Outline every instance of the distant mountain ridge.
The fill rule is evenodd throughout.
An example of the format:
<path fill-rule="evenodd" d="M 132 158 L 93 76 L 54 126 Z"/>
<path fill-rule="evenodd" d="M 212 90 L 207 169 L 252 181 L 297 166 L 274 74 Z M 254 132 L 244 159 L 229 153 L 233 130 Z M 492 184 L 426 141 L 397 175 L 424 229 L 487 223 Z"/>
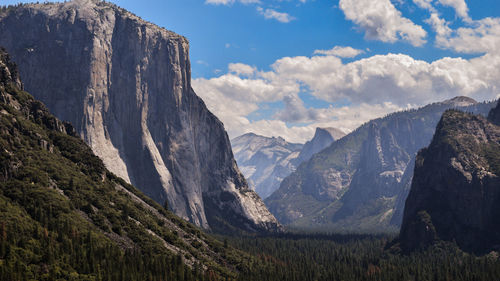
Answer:
<path fill-rule="evenodd" d="M 110 170 L 130 183 L 161 204 L 166 203 L 177 215 L 203 228 L 222 231 L 273 231 L 281 227 L 256 193 L 249 189 L 235 162 L 228 137 L 221 122 L 207 108 L 191 87 L 191 76 L 188 39 L 150 23 L 111 3 L 93 0 L 76 0 L 62 3 L 38 4 L 25 4 L 0 11 L 0 44 L 6 47 L 18 65 L 27 90 L 46 104 L 57 117 L 71 122 L 80 136 L 87 142 Z"/>
<path fill-rule="evenodd" d="M 331 145 L 300 165 L 297 170 L 284 180 L 278 190 L 265 200 L 267 206 L 280 222 L 294 227 L 305 228 L 371 232 L 376 231 L 397 231 L 401 223 L 403 210 L 413 174 L 413 164 L 417 151 L 429 144 L 435 131 L 435 127 L 444 111 L 451 108 L 487 115 L 494 103 L 479 103 L 467 97 L 458 97 L 442 102 L 436 103 L 417 109 L 394 113 L 382 118 L 370 121 Z"/>
<path fill-rule="evenodd" d="M 500 104 L 489 113 L 489 121 L 485 117 L 452 110 L 445 112 L 438 125 L 431 144 L 419 152 L 416 159 L 415 170 L 410 192 L 406 202 L 400 236 L 401 247 L 408 252 L 425 248 L 441 241 L 452 242 L 465 251 L 483 254 L 500 250 L 500 129 L 497 117 L 500 115 Z"/>
<path fill-rule="evenodd" d="M 269 138 L 252 133 L 248 133 L 231 140 L 234 155 L 239 167 L 249 183 L 262 198 L 266 198 L 279 187 L 281 180 L 290 174 L 295 168 L 292 162 L 299 154 L 302 144 L 289 143 L 280 137 L 275 137 Z"/>
<path fill-rule="evenodd" d="M 289 143 L 281 137 L 274 137 L 270 138 L 250 133 L 235 138 L 231 141 L 236 160 L 244 175 L 255 188 L 256 192 L 265 199 L 278 189 L 281 181 L 293 172 L 299 164 L 308 159 L 314 154 L 325 148 L 338 139 L 346 135 L 341 131 L 334 128 L 317 128 L 314 137 L 304 145 L 300 144 Z"/>

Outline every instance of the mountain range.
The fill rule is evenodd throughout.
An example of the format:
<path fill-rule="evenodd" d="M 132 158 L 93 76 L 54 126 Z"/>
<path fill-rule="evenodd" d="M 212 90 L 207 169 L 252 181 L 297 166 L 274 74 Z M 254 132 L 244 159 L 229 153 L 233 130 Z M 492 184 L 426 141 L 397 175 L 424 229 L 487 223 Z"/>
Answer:
<path fill-rule="evenodd" d="M 162 205 L 166 202 L 169 208 L 180 217 L 206 229 L 225 231 L 254 231 L 279 229 L 279 224 L 256 193 L 249 188 L 233 157 L 229 139 L 222 124 L 207 108 L 191 87 L 191 79 L 188 40 L 184 37 L 145 21 L 114 4 L 95 0 L 76 0 L 71 2 L 12 6 L 0 12 L 0 45 L 5 47 L 18 65 L 26 90 L 40 100 L 60 119 L 72 123 L 78 134 L 102 160 L 110 171 L 135 186 Z"/>
<path fill-rule="evenodd" d="M 315 155 L 308 161 L 301 164 L 291 175 L 284 179 L 278 190 L 265 200 L 267 206 L 280 222 L 293 227 L 325 230 L 375 232 L 397 231 L 401 224 L 404 206 L 410 187 L 413 174 L 414 162 L 417 151 L 429 144 L 443 112 L 451 108 L 486 115 L 495 103 L 479 103 L 467 97 L 458 97 L 453 99 L 433 104 L 417 109 L 394 113 L 382 118 L 370 121 Z"/>
<path fill-rule="evenodd" d="M 317 128 L 314 137 L 303 145 L 299 144 L 290 143 L 281 137 L 274 137 L 270 138 L 250 133 L 234 138 L 231 142 L 236 161 L 245 177 L 254 188 L 257 193 L 264 199 L 269 196 L 278 189 L 283 179 L 292 173 L 300 163 L 307 160 L 314 154 L 325 148 L 338 139 L 346 135 L 341 131 L 334 128 Z"/>

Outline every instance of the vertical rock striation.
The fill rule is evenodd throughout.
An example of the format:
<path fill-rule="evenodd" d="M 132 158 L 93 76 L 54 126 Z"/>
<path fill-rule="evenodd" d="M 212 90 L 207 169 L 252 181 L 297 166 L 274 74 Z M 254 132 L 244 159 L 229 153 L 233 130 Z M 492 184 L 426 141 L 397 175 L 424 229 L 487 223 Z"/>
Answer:
<path fill-rule="evenodd" d="M 82 137 L 112 172 L 138 187 L 149 196 L 161 203 L 166 201 L 176 214 L 204 228 L 223 229 L 234 228 L 252 231 L 279 228 L 276 219 L 270 214 L 257 194 L 249 189 L 234 160 L 229 140 L 221 122 L 211 113 L 191 88 L 190 65 L 187 39 L 143 20 L 115 5 L 93 0 L 79 0 L 60 4 L 31 4 L 9 9 L 0 14 L 0 44 L 6 47 L 18 65 L 27 90 L 44 102 L 57 117 L 71 122 Z"/>

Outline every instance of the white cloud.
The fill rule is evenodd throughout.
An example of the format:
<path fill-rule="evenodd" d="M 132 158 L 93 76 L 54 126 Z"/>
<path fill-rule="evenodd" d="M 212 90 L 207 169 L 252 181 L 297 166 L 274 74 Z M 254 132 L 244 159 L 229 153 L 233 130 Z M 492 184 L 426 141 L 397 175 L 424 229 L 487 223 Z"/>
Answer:
<path fill-rule="evenodd" d="M 423 9 L 425 9 L 429 10 L 433 12 L 435 12 L 435 10 L 432 4 L 433 0 L 413 0 L 414 3 L 419 7 Z"/>
<path fill-rule="evenodd" d="M 441 5 L 446 6 L 452 7 L 456 12 L 458 16 L 467 21 L 471 20 L 470 19 L 468 13 L 468 7 L 464 0 L 437 0 Z"/>
<path fill-rule="evenodd" d="M 487 18 L 477 21 L 471 21 L 470 23 L 471 27 L 461 27 L 455 30 L 450 29 L 447 22 L 434 13 L 429 20 L 437 34 L 436 37 L 436 43 L 438 47 L 453 50 L 460 53 L 480 53 L 495 52 L 500 53 L 500 18 Z"/>
<path fill-rule="evenodd" d="M 392 43 L 401 40 L 407 41 L 414 46 L 420 46 L 427 42 L 425 39 L 427 35 L 426 31 L 420 26 L 415 24 L 410 20 L 402 16 L 401 12 L 397 10 L 390 0 L 340 0 L 339 7 L 344 13 L 347 19 L 352 21 L 361 27 L 365 32 L 365 36 L 369 39 L 373 39 Z"/>
<path fill-rule="evenodd" d="M 444 6 L 452 7 L 455 10 L 456 14 L 466 22 L 471 22 L 471 19 L 468 14 L 469 10 L 467 5 L 464 0 L 413 0 L 414 3 L 419 7 L 423 9 L 429 10 L 432 13 L 438 13 L 437 9 L 434 7 L 433 2 L 436 2 Z"/>
<path fill-rule="evenodd" d="M 346 64 L 333 57 L 292 57 L 283 58 L 275 62 L 272 67 L 277 74 L 294 80 L 307 86 L 313 95 L 322 100 L 332 102 L 347 99 L 355 104 L 366 102 L 372 104 L 380 104 L 386 102 L 391 102 L 399 106 L 414 105 L 422 105 L 431 101 L 441 100 L 458 95 L 464 95 L 476 97 L 481 99 L 499 87 L 500 81 L 490 77 L 495 74 L 500 78 L 500 63 L 496 56 L 491 55 L 469 60 L 458 58 L 444 58 L 431 63 L 414 59 L 409 56 L 401 54 L 389 54 L 387 55 L 378 55 Z M 489 73 L 484 70 L 486 66 L 494 72 Z"/>
<path fill-rule="evenodd" d="M 256 72 L 256 68 L 242 63 L 230 63 L 228 66 L 228 68 L 229 72 L 234 73 L 237 75 L 247 76 L 251 76 L 252 75 Z"/>
<path fill-rule="evenodd" d="M 210 109 L 224 122 L 231 137 L 250 131 L 260 134 L 272 136 L 278 134 L 292 141 L 304 140 L 310 138 L 315 126 L 333 126 L 345 130 L 352 130 L 369 120 L 397 110 L 443 100 L 459 95 L 469 96 L 478 100 L 492 99 L 500 92 L 500 56 L 488 54 L 481 57 L 468 60 L 460 58 L 444 58 L 430 63 L 414 59 L 401 53 L 375 56 L 345 64 L 338 58 L 333 56 L 287 57 L 277 60 L 271 67 L 272 71 L 262 72 L 248 66 L 234 64 L 230 68 L 234 72 L 210 79 L 195 79 L 192 86 L 205 101 Z M 270 120 L 251 122 L 247 116 L 259 109 L 260 103 L 282 101 L 286 108 L 275 113 Z M 348 106 L 340 107 L 314 108 L 306 107 L 298 95 L 301 87 L 305 87 L 318 99 L 333 103 L 347 101 Z M 251 72 L 252 78 L 243 78 L 235 74 L 239 70 L 241 76 L 248 76 Z M 286 127 L 291 124 L 304 123 L 309 125 Z"/>
<path fill-rule="evenodd" d="M 265 9 L 261 7 L 257 7 L 257 11 L 267 19 L 274 19 L 282 23 L 288 23 L 296 19 L 287 13 L 281 12 L 275 11 L 277 10 L 267 8 Z"/>
<path fill-rule="evenodd" d="M 206 0 L 205 3 L 206 4 L 223 5 L 228 5 L 234 3 L 234 0 Z"/>
<path fill-rule="evenodd" d="M 462 53 L 482 53 L 479 57 L 469 59 L 445 57 L 432 62 L 418 60 L 404 54 L 376 55 L 346 63 L 342 61 L 342 57 L 354 57 L 363 51 L 348 47 L 335 47 L 330 50 L 316 50 L 313 56 L 284 57 L 275 61 L 266 72 L 252 66 L 240 63 L 229 64 L 227 73 L 211 79 L 193 79 L 193 87 L 204 100 L 209 108 L 223 121 L 231 137 L 250 132 L 268 136 L 281 136 L 290 141 L 303 142 L 311 138 L 316 127 L 336 127 L 347 132 L 370 120 L 398 110 L 419 106 L 461 95 L 468 96 L 478 100 L 492 100 L 500 95 L 500 18 L 487 18 L 475 21 L 463 21 L 463 27 L 453 29 L 451 24 L 440 17 L 433 4 L 441 0 L 413 0 L 415 4 L 432 12 L 427 22 L 436 33 L 435 43 L 439 47 Z M 360 8 L 359 13 L 353 21 L 366 30 L 368 36 L 374 36 L 383 41 L 406 39 L 411 42 L 421 40 L 426 36 L 408 35 L 415 25 L 403 18 L 390 2 L 377 0 L 370 3 L 360 0 L 366 6 L 366 10 Z M 318 99 L 333 104 L 330 106 L 309 106 L 302 97 L 309 94 Z M 258 110 L 275 102 L 283 103 L 284 109 L 270 108 L 271 113 Z M 347 0 L 340 0 L 341 4 L 349 5 L 355 10 L 362 6 Z M 387 22 L 407 24 L 407 27 L 387 25 Z M 463 17 L 463 6 L 453 6 Z M 251 121 L 260 114 L 265 114 L 260 121 Z M 373 13 L 378 9 L 384 12 Z M 346 104 L 339 107 L 335 104 Z"/>
<path fill-rule="evenodd" d="M 440 18 L 438 13 L 437 12 L 433 12 L 430 17 L 430 18 L 425 21 L 429 24 L 430 24 L 436 33 L 437 34 L 436 39 L 436 40 L 439 45 L 439 38 L 445 38 L 449 36 L 452 32 L 452 30 L 450 29 L 448 24 L 444 19 Z"/>
<path fill-rule="evenodd" d="M 364 51 L 352 48 L 353 47 L 347 47 L 335 46 L 335 47 L 329 50 L 316 50 L 315 49 L 314 54 L 335 56 L 343 58 L 353 58 L 363 53 L 364 53 Z"/>

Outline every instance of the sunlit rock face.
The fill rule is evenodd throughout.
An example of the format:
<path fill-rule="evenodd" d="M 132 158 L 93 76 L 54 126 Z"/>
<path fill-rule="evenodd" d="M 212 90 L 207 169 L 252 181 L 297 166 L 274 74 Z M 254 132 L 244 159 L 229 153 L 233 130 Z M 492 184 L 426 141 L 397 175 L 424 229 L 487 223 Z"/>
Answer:
<path fill-rule="evenodd" d="M 117 6 L 99 1 L 83 0 L 54 4 L 28 4 L 0 14 L 0 45 L 5 46 L 19 67 L 26 89 L 38 99 L 42 100 L 57 117 L 71 122 L 81 136 L 103 160 L 111 171 L 133 184 L 161 204 L 167 201 L 170 208 L 178 215 L 204 228 L 221 229 L 239 229 L 254 231 L 278 228 L 277 221 L 269 212 L 257 194 L 249 189 L 233 158 L 229 140 L 222 124 L 207 108 L 191 87 L 189 44 L 186 38 L 147 22 Z"/>

